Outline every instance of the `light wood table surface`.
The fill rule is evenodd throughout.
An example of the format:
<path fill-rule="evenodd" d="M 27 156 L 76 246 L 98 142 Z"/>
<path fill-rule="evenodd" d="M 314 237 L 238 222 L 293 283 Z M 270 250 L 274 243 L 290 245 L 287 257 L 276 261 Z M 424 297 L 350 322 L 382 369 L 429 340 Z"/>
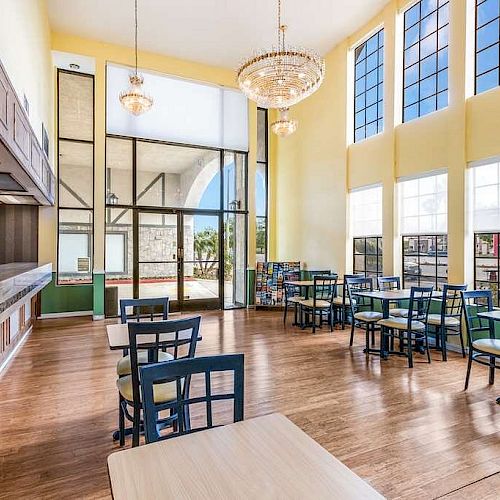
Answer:
<path fill-rule="evenodd" d="M 479 312 L 478 311 L 477 316 L 481 318 L 490 320 L 495 321 L 500 321 L 500 310 L 493 310 L 491 311 Z"/>
<path fill-rule="evenodd" d="M 129 348 L 129 337 L 127 324 L 123 324 L 111 324 L 106 326 L 108 341 L 109 346 L 111 350 L 120 350 Z M 155 338 L 155 335 L 140 335 L 138 342 L 139 346 L 154 342 Z M 190 340 L 192 334 L 191 330 L 186 330 L 179 333 L 179 340 Z M 163 342 L 169 340 L 174 341 L 175 337 L 174 333 L 160 334 L 160 340 Z M 202 336 L 198 336 L 198 341 L 202 340 Z"/>
<path fill-rule="evenodd" d="M 241 422 L 114 453 L 108 457 L 108 467 L 114 500 L 163 499 L 301 499 L 337 499 L 341 500 L 358 499 L 383 499 L 381 495 L 284 416 L 280 414 L 272 414 Z"/>

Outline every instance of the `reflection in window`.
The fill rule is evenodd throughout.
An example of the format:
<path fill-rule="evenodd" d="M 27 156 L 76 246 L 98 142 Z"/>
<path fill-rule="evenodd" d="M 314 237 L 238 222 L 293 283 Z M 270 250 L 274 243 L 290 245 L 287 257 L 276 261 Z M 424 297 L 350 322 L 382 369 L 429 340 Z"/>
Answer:
<path fill-rule="evenodd" d="M 432 286 L 436 289 L 440 290 L 447 281 L 448 262 L 447 239 L 447 235 L 409 235 L 403 237 L 403 288 L 408 288 L 412 286 Z"/>
<path fill-rule="evenodd" d="M 500 306 L 500 292 L 499 288 L 500 278 L 500 233 L 497 232 L 493 233 L 475 233 L 475 242 L 474 289 L 481 289 L 492 290 L 494 303 L 496 306 Z"/>
<path fill-rule="evenodd" d="M 499 47 L 500 35 L 499 31 L 500 19 L 500 0 L 476 0 L 476 45 L 475 78 L 475 88 L 476 94 L 486 91 L 499 85 L 499 68 L 500 62 Z"/>
<path fill-rule="evenodd" d="M 448 106 L 448 47 L 449 25 L 449 2 L 444 0 L 421 0 L 404 13 L 404 30 L 403 123 Z"/>
<path fill-rule="evenodd" d="M 362 274 L 368 277 L 375 277 L 382 276 L 383 272 L 382 261 L 382 237 L 365 237 L 361 238 L 354 238 L 353 243 L 353 274 Z"/>
<path fill-rule="evenodd" d="M 383 131 L 383 57 L 384 31 L 383 29 L 374 35 L 357 47 L 354 52 L 355 75 L 354 90 L 355 100 L 354 105 L 355 111 L 354 120 L 355 124 L 354 141 L 358 142 Z"/>
<path fill-rule="evenodd" d="M 268 110 L 259 107 L 257 113 L 257 147 L 258 155 L 256 168 L 255 185 L 256 221 L 256 261 L 261 262 L 266 261 L 268 249 L 268 239 L 267 235 L 268 231 L 268 204 L 267 200 L 268 172 Z"/>

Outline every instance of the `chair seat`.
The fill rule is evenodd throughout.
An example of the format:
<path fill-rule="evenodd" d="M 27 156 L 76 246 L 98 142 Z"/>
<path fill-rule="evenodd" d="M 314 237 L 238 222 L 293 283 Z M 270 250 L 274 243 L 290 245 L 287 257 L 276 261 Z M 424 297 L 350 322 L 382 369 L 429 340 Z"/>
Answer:
<path fill-rule="evenodd" d="M 315 307 L 318 309 L 330 308 L 331 306 L 330 302 L 325 300 L 316 299 L 316 302 Z M 311 299 L 306 300 L 304 299 L 299 302 L 302 306 L 310 308 L 314 308 L 314 301 L 315 300 Z"/>
<path fill-rule="evenodd" d="M 154 402 L 159 403 L 173 400 L 177 398 L 176 383 L 175 381 L 154 385 L 153 390 Z M 128 401 L 133 401 L 132 376 L 128 375 L 123 377 L 118 378 L 116 382 L 117 387 L 122 397 Z"/>
<path fill-rule="evenodd" d="M 333 305 L 340 306 L 344 305 L 343 304 L 343 297 L 335 297 L 333 300 Z M 348 306 L 350 306 L 350 299 L 346 297 L 345 301 L 345 305 Z M 353 301 L 355 303 L 356 303 L 354 299 Z"/>
<path fill-rule="evenodd" d="M 460 326 L 460 321 L 458 318 L 450 316 L 445 316 L 444 321 L 445 326 L 453 327 L 458 326 Z M 441 315 L 439 314 L 429 314 L 427 323 L 436 326 L 440 326 L 441 324 Z"/>
<path fill-rule="evenodd" d="M 117 375 L 120 376 L 129 375 L 131 372 L 131 367 L 130 356 L 126 355 L 119 360 L 117 364 Z M 138 361 L 139 365 L 143 365 L 148 363 L 148 352 L 144 350 L 140 350 L 138 353 Z M 170 353 L 159 351 L 158 356 L 158 361 L 169 361 L 174 359 L 174 356 Z"/>
<path fill-rule="evenodd" d="M 393 309 L 389 309 L 389 314 L 394 317 L 400 317 L 407 318 L 409 314 L 409 313 L 408 309 L 400 308 L 391 308 Z"/>
<path fill-rule="evenodd" d="M 391 317 L 378 321 L 379 325 L 400 330 L 407 330 L 408 322 L 407 318 L 397 317 Z M 411 331 L 420 331 L 425 330 L 425 324 L 419 321 L 415 320 L 411 322 Z"/>
<path fill-rule="evenodd" d="M 287 297 L 287 302 L 290 303 L 298 303 L 301 301 L 305 300 L 305 297 L 301 296 L 293 296 L 288 298 Z"/>
<path fill-rule="evenodd" d="M 382 313 L 373 311 L 362 311 L 354 314 L 354 318 L 360 321 L 367 322 L 367 323 L 371 322 L 375 322 L 381 320 L 383 317 Z"/>
<path fill-rule="evenodd" d="M 481 351 L 496 355 L 496 356 L 500 356 L 500 339 L 478 339 L 472 343 L 473 348 Z"/>

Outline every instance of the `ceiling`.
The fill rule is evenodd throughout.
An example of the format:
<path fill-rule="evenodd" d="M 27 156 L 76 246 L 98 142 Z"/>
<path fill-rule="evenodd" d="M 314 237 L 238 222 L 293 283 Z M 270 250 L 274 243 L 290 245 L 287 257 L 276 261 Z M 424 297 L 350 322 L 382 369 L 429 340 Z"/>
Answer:
<path fill-rule="evenodd" d="M 236 68 L 241 61 L 256 49 L 267 48 L 276 41 L 276 21 L 277 0 L 139 0 L 139 49 L 223 67 Z M 323 55 L 336 44 L 357 30 L 380 10 L 389 0 L 282 0 L 282 22 L 288 25 L 287 39 L 291 44 L 315 49 Z M 48 0 L 50 24 L 53 30 L 126 46 L 133 46 L 133 22 L 134 0 Z"/>

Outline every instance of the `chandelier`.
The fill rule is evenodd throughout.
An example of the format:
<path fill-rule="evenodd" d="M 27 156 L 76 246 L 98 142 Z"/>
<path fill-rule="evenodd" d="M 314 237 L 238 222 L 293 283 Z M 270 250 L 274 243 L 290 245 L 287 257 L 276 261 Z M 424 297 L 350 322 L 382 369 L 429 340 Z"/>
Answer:
<path fill-rule="evenodd" d="M 153 99 L 143 91 L 142 87 L 144 80 L 143 76 L 138 74 L 138 60 L 137 37 L 138 26 L 137 17 L 137 0 L 135 0 L 135 71 L 129 76 L 130 86 L 127 90 L 120 92 L 119 99 L 124 109 L 136 116 L 140 115 L 148 111 L 153 106 Z"/>
<path fill-rule="evenodd" d="M 320 86 L 324 78 L 325 70 L 325 62 L 318 54 L 307 49 L 293 47 L 285 44 L 285 37 L 286 25 L 281 25 L 281 0 L 278 0 L 278 47 L 272 47 L 270 51 L 261 51 L 243 63 L 237 71 L 237 79 L 239 87 L 246 96 L 257 103 L 259 107 L 285 109 L 301 101 L 316 91 Z"/>
<path fill-rule="evenodd" d="M 294 119 L 290 119 L 288 115 L 288 108 L 284 108 L 279 110 L 280 115 L 278 120 L 271 124 L 271 129 L 274 133 L 280 137 L 286 137 L 292 134 L 296 131 L 298 125 L 298 121 Z"/>

